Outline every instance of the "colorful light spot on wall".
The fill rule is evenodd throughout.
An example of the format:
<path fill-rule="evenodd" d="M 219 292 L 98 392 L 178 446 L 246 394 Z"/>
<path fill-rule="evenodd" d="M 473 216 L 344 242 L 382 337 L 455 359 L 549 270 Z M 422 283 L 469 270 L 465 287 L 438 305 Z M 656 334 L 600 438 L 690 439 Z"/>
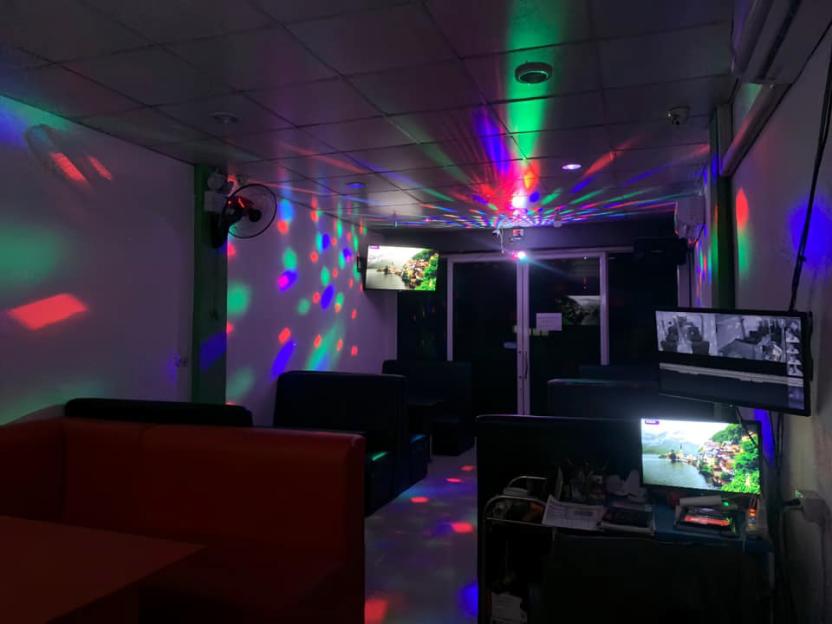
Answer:
<path fill-rule="evenodd" d="M 805 269 L 816 270 L 829 266 L 832 259 L 832 206 L 824 196 L 819 193 L 815 200 L 805 254 Z M 793 248 L 796 254 L 798 249 L 806 214 L 808 197 L 792 212 L 789 218 L 789 231 Z"/>
<path fill-rule="evenodd" d="M 289 229 L 289 222 L 283 220 L 279 220 L 276 225 L 276 227 L 279 233 L 284 235 L 288 233 Z"/>
<path fill-rule="evenodd" d="M 13 223 L 5 223 L 0 230 L 0 287 L 13 287 L 30 286 L 42 281 L 53 274 L 59 268 L 66 269 L 69 261 L 63 239 L 56 233 L 47 229 L 20 226 Z"/>
<path fill-rule="evenodd" d="M 429 502 L 430 501 L 429 497 L 423 496 L 415 496 L 411 497 L 410 502 L 414 504 L 425 504 Z"/>
<path fill-rule="evenodd" d="M 320 278 L 322 285 L 327 286 L 330 282 L 331 277 L 330 276 L 330 272 L 327 267 L 323 267 L 320 272 Z"/>
<path fill-rule="evenodd" d="M 342 350 L 344 342 L 343 343 L 343 339 L 338 339 L 337 343 L 336 344 L 336 351 L 340 352 Z"/>
<path fill-rule="evenodd" d="M 229 335 L 234 332 L 234 326 L 230 321 L 226 323 L 226 334 Z"/>
<path fill-rule="evenodd" d="M 245 367 L 234 372 L 229 378 L 226 387 L 226 395 L 227 399 L 236 403 L 240 403 L 245 396 L 251 389 L 254 385 L 255 377 L 253 370 L 251 368 Z"/>
<path fill-rule="evenodd" d="M 303 299 L 299 300 L 296 309 L 298 314 L 302 316 L 306 315 L 309 311 L 311 307 L 311 304 L 309 300 L 305 298 L 301 298 Z"/>
<path fill-rule="evenodd" d="M 226 256 L 229 260 L 236 257 L 238 252 L 236 247 L 231 241 L 227 241 L 224 246 L 226 252 Z"/>
<path fill-rule="evenodd" d="M 306 362 L 304 368 L 308 370 L 330 370 L 336 363 L 340 355 L 336 348 L 337 341 L 343 333 L 343 329 L 340 323 L 335 323 L 324 333 L 318 335 L 315 339 Z"/>
<path fill-rule="evenodd" d="M 33 331 L 64 321 L 72 317 L 87 311 L 87 307 L 72 294 L 62 293 L 10 309 L 7 315 L 26 328 Z"/>
<path fill-rule="evenodd" d="M 354 286 L 354 282 L 355 283 L 353 278 L 350 278 L 348 282 L 348 286 L 351 290 Z"/>
<path fill-rule="evenodd" d="M 476 467 L 475 465 L 464 465 L 459 468 L 463 472 L 471 472 L 475 471 Z"/>
<path fill-rule="evenodd" d="M 294 352 L 296 345 L 295 341 L 286 342 L 279 351 L 272 364 L 271 371 L 271 379 L 274 380 L 285 371 Z"/>
<path fill-rule="evenodd" d="M 313 346 L 316 350 L 317 349 L 321 346 L 322 342 L 322 337 L 319 333 L 315 338 L 313 342 Z"/>
<path fill-rule="evenodd" d="M 298 275 L 295 271 L 287 270 L 282 273 L 279 277 L 277 283 L 278 287 L 281 292 L 285 292 L 286 291 L 293 286 L 297 279 Z"/>
<path fill-rule="evenodd" d="M 335 231 L 338 238 L 340 238 L 343 234 L 343 224 L 341 220 L 337 219 L 335 222 Z"/>
<path fill-rule="evenodd" d="M 351 319 L 354 320 L 357 318 L 358 313 L 357 309 L 354 308 L 351 313 Z"/>
<path fill-rule="evenodd" d="M 292 205 L 290 201 L 284 198 L 280 200 L 278 204 L 278 208 L 279 216 L 280 220 L 290 223 L 293 219 L 294 215 L 294 210 Z"/>
<path fill-rule="evenodd" d="M 364 624 L 384 624 L 388 610 L 388 601 L 383 598 L 369 598 L 365 600 L 364 615 Z"/>
<path fill-rule="evenodd" d="M 285 344 L 291 336 L 291 331 L 288 327 L 284 327 L 278 335 L 278 340 L 281 345 Z"/>
<path fill-rule="evenodd" d="M 462 483 L 462 479 L 455 477 L 448 477 L 450 478 L 446 478 L 446 482 L 454 484 L 458 484 Z"/>
<path fill-rule="evenodd" d="M 338 313 L 340 312 L 343 306 L 345 297 L 343 293 L 340 292 L 335 295 L 335 312 Z"/>
<path fill-rule="evenodd" d="M 202 340 L 200 344 L 199 362 L 200 370 L 204 371 L 208 369 L 217 362 L 226 353 L 227 345 L 227 335 L 225 331 L 220 331 Z"/>
<path fill-rule="evenodd" d="M 350 356 L 352 357 L 356 357 L 358 354 L 358 347 L 355 345 L 353 345 L 350 350 Z"/>
<path fill-rule="evenodd" d="M 331 246 L 331 239 L 329 235 L 327 234 L 322 234 L 321 237 L 321 251 L 325 251 L 327 249 Z"/>
<path fill-rule="evenodd" d="M 746 194 L 744 189 L 740 188 L 735 199 L 735 212 L 737 231 L 737 248 L 738 270 L 740 277 L 747 276 L 751 267 L 752 252 L 749 228 L 749 206 Z"/>
<path fill-rule="evenodd" d="M 309 255 L 309 258 L 312 263 L 317 263 L 319 259 L 319 255 L 316 251 L 312 251 Z"/>
<path fill-rule="evenodd" d="M 320 297 L 320 305 L 322 310 L 326 310 L 331 304 L 333 300 L 335 292 L 333 285 L 330 285 L 325 288 Z"/>
<path fill-rule="evenodd" d="M 99 176 L 109 181 L 113 180 L 113 176 L 110 171 L 100 160 L 93 156 L 88 156 L 88 160 L 93 168 Z"/>
<path fill-rule="evenodd" d="M 451 527 L 454 533 L 459 534 L 470 534 L 474 532 L 474 526 L 469 522 L 452 522 Z"/>
<path fill-rule="evenodd" d="M 317 223 L 319 219 L 319 211 L 313 209 L 310 213 L 310 217 L 313 222 Z"/>
<path fill-rule="evenodd" d="M 476 618 L 478 614 L 478 585 L 476 581 L 472 581 L 461 588 L 459 595 L 459 607 L 464 616 L 468 618 Z"/>
<path fill-rule="evenodd" d="M 81 184 L 88 184 L 87 179 L 74 163 L 69 158 L 67 155 L 61 152 L 50 152 L 49 156 L 56 168 L 70 181 Z"/>
<path fill-rule="evenodd" d="M 227 295 L 227 314 L 230 316 L 239 316 L 245 314 L 251 302 L 251 289 L 246 285 L 240 282 L 232 282 L 228 284 Z"/>
<path fill-rule="evenodd" d="M 283 264 L 285 269 L 293 271 L 297 269 L 297 265 L 298 261 L 296 252 L 292 248 L 288 248 L 284 250 L 282 257 Z"/>
<path fill-rule="evenodd" d="M 331 272 L 332 278 L 333 279 L 337 279 L 339 275 L 339 269 L 337 268 L 333 268 Z"/>

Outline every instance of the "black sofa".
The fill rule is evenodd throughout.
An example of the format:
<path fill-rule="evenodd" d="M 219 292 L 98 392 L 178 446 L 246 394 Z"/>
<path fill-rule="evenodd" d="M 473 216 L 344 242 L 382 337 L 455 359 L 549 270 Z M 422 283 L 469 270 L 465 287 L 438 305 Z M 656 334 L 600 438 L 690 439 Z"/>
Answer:
<path fill-rule="evenodd" d="M 366 438 L 365 511 L 370 514 L 425 475 L 428 458 L 427 440 L 414 439 L 409 432 L 405 399 L 406 380 L 403 376 L 311 371 L 291 371 L 281 375 L 277 381 L 274 419 L 273 426 L 281 428 L 298 428 L 359 433 Z"/>
<path fill-rule="evenodd" d="M 472 403 L 472 375 L 470 363 L 465 362 L 388 360 L 383 363 L 382 373 L 402 375 L 407 379 L 407 400 L 412 419 L 426 424 L 430 429 L 422 432 L 431 434 L 433 453 L 441 455 L 457 455 L 472 447 L 474 440 L 474 417 Z"/>
<path fill-rule="evenodd" d="M 547 382 L 547 415 L 563 417 L 584 418 L 588 417 L 621 419 L 662 418 L 714 419 L 714 407 L 712 403 L 683 399 L 659 394 L 656 382 L 621 379 L 552 379 Z"/>
<path fill-rule="evenodd" d="M 67 402 L 64 409 L 64 416 L 71 417 L 117 421 L 126 421 L 156 424 L 198 425 L 252 427 L 253 422 L 252 413 L 244 407 L 236 405 L 225 405 L 162 401 L 94 398 L 76 398 Z"/>

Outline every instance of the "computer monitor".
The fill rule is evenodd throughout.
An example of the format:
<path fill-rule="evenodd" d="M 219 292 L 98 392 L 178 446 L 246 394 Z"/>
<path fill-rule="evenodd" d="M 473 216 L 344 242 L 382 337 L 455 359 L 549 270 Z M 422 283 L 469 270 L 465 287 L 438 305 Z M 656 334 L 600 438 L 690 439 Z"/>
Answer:
<path fill-rule="evenodd" d="M 711 310 L 679 308 L 656 310 L 657 351 L 659 370 L 659 388 L 662 393 L 678 396 L 803 415 L 810 414 L 810 394 L 811 360 L 809 346 L 810 324 L 808 314 L 796 312 L 770 312 L 735 310 Z"/>
<path fill-rule="evenodd" d="M 645 486 L 660 486 L 699 491 L 716 491 L 749 494 L 760 494 L 760 474 L 759 429 L 756 422 L 744 424 L 706 420 L 641 419 L 641 457 L 643 482 Z"/>

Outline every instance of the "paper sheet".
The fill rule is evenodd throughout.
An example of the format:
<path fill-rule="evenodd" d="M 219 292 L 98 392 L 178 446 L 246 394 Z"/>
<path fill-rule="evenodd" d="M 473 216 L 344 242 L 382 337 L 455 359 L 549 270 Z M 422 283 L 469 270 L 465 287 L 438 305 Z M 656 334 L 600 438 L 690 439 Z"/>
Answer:
<path fill-rule="evenodd" d="M 599 531 L 598 525 L 603 517 L 605 509 L 603 506 L 585 505 L 559 502 L 549 495 L 546 506 L 542 524 L 555 527 L 593 531 Z"/>

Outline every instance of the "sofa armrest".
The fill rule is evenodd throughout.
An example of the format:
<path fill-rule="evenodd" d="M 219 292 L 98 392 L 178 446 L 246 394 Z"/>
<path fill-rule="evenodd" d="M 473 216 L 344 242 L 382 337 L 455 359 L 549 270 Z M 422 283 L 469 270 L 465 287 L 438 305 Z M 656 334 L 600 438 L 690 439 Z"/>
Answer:
<path fill-rule="evenodd" d="M 363 505 L 364 439 L 355 435 L 279 430 L 264 428 L 214 428 L 171 426 L 152 426 L 144 433 L 136 491 L 137 519 L 141 531 L 205 543 L 245 542 L 274 544 L 295 551 L 359 562 L 363 574 Z"/>
<path fill-rule="evenodd" d="M 57 520 L 61 514 L 64 478 L 64 437 L 60 418 L 0 426 L 0 514 L 40 520 Z"/>

